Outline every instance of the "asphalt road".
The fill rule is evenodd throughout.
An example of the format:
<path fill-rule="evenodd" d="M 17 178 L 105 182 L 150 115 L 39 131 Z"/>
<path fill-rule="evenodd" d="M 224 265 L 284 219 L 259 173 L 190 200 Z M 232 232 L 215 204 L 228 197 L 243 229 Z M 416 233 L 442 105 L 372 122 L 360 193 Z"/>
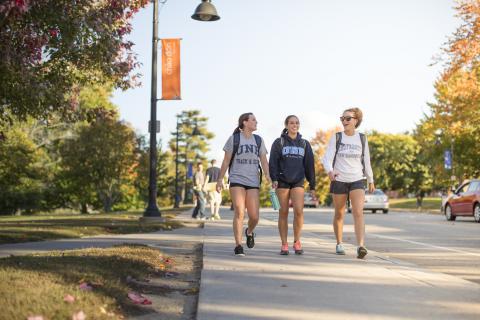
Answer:
<path fill-rule="evenodd" d="M 434 271 L 456 276 L 480 284 L 480 223 L 475 223 L 472 217 L 460 217 L 455 221 L 447 221 L 443 215 L 412 212 L 391 212 L 387 214 L 378 213 L 374 214 L 365 212 L 366 228 L 366 245 L 368 249 L 378 252 L 383 257 L 392 261 L 399 260 L 417 265 Z M 333 209 L 305 209 L 305 219 L 304 232 L 317 237 L 334 239 L 332 223 Z M 344 229 L 344 243 L 356 244 L 352 226 L 353 220 L 351 214 L 347 214 Z M 276 213 L 266 212 L 262 214 L 262 218 L 277 221 Z M 290 229 L 289 241 L 293 240 Z M 290 212 L 290 223 L 294 213 Z"/>

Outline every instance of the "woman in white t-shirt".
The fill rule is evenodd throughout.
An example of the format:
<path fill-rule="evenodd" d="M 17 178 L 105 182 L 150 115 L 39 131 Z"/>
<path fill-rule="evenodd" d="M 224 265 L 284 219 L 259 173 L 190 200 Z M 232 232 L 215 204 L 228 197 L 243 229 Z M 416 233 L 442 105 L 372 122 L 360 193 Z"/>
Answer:
<path fill-rule="evenodd" d="M 365 135 L 354 130 L 359 127 L 363 118 L 363 114 L 359 108 L 351 108 L 344 111 L 340 119 L 345 130 L 332 136 L 330 140 L 324 157 L 322 163 L 331 181 L 330 190 L 332 196 L 335 209 L 335 213 L 333 224 L 335 234 L 337 242 L 336 249 L 337 254 L 344 255 L 345 253 L 342 243 L 344 218 L 346 209 L 347 198 L 350 199 L 354 221 L 354 227 L 358 246 L 357 249 L 357 258 L 363 259 L 368 252 L 364 244 L 365 230 L 363 211 L 365 195 L 365 177 L 368 184 L 368 191 L 372 193 L 375 189 L 373 178 L 373 174 L 370 162 L 370 154 L 367 140 Z"/>
<path fill-rule="evenodd" d="M 255 244 L 254 238 L 255 236 L 254 230 L 259 220 L 259 191 L 261 179 L 259 172 L 260 165 L 264 172 L 267 180 L 271 185 L 268 162 L 266 157 L 267 151 L 263 139 L 259 136 L 253 133 L 257 128 L 257 121 L 253 113 L 244 113 L 239 118 L 237 127 L 227 141 L 223 149 L 225 153 L 216 187 L 217 191 L 221 192 L 223 185 L 223 178 L 228 168 L 229 170 L 230 193 L 234 209 L 233 229 L 235 241 L 234 255 L 241 256 L 245 255 L 242 244 L 242 237 L 245 233 L 247 248 L 253 248 Z M 249 218 L 247 228 L 242 232 L 245 208 Z"/>

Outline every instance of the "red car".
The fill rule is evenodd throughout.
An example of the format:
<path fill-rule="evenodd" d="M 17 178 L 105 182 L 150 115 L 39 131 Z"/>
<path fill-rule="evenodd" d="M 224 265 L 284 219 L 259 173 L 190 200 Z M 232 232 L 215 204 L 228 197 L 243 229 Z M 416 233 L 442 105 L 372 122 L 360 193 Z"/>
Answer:
<path fill-rule="evenodd" d="M 451 221 L 455 220 L 457 216 L 473 216 L 476 222 L 480 222 L 480 179 L 475 179 L 463 183 L 455 192 L 446 199 L 444 206 L 444 212 L 447 220 Z"/>

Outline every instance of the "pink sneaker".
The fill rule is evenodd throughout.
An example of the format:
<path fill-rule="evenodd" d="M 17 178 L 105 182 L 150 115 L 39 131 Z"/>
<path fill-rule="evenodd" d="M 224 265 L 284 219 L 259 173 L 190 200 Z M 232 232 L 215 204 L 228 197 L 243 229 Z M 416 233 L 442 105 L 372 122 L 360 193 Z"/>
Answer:
<path fill-rule="evenodd" d="M 288 244 L 282 244 L 281 248 L 280 255 L 288 255 L 289 253 L 289 251 Z"/>
<path fill-rule="evenodd" d="M 304 253 L 303 249 L 302 248 L 301 242 L 298 240 L 294 242 L 293 246 L 295 253 L 295 254 L 300 255 Z"/>

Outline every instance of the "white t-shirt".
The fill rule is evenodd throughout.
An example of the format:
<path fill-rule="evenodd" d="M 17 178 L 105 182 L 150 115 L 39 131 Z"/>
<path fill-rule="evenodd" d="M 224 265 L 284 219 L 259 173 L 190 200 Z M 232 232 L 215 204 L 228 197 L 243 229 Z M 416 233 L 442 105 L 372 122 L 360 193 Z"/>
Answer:
<path fill-rule="evenodd" d="M 336 181 L 351 183 L 366 178 L 369 183 L 373 183 L 373 173 L 370 162 L 370 156 L 368 142 L 366 138 L 364 156 L 365 168 L 365 176 L 363 173 L 363 166 L 361 162 L 362 146 L 360 136 L 358 132 L 351 136 L 349 136 L 342 132 L 341 142 L 335 162 L 335 168 L 332 168 L 333 161 L 336 149 L 336 134 L 332 135 L 327 147 L 322 163 L 327 173 L 333 171 L 337 174 Z"/>

